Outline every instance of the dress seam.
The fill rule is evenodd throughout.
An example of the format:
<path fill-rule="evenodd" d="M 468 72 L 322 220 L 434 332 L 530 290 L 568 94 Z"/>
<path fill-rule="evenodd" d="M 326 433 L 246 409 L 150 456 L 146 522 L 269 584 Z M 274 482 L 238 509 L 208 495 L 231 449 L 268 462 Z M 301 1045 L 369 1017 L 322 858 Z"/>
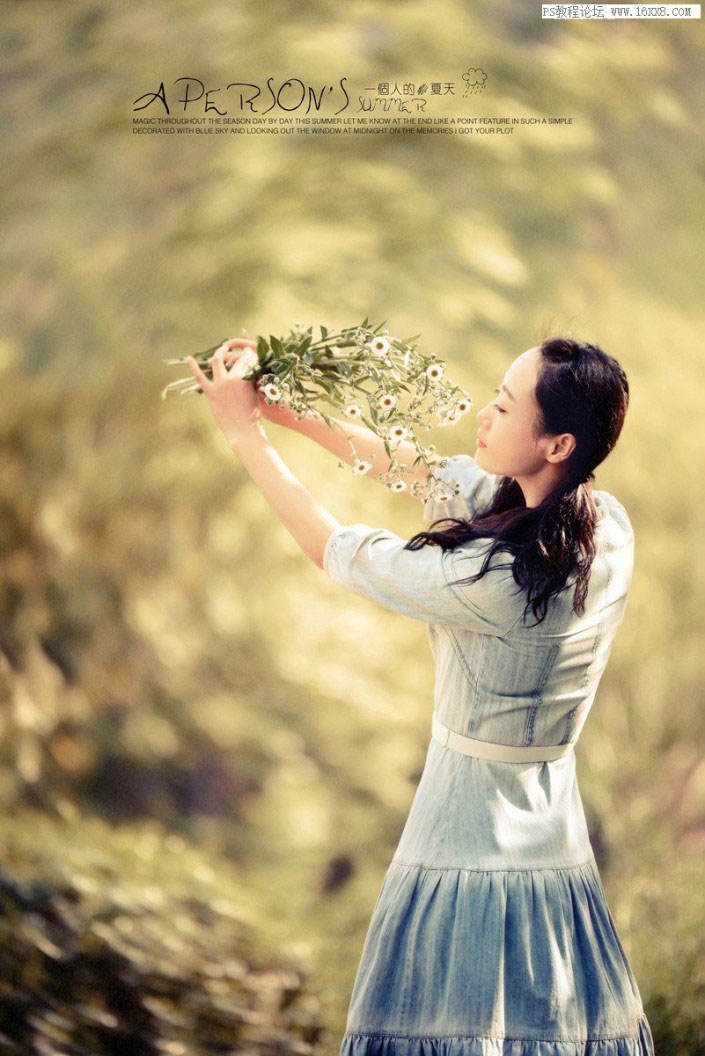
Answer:
<path fill-rule="evenodd" d="M 604 627 L 605 615 L 605 604 L 600 607 L 600 613 L 592 645 L 590 661 L 586 666 L 581 685 L 583 700 L 570 710 L 566 717 L 564 733 L 560 743 L 564 744 L 570 741 L 574 732 L 576 716 L 584 705 L 586 700 Z M 608 564 L 603 600 L 608 596 L 612 573 L 611 568 Z M 605 536 L 600 544 L 596 558 L 602 557 L 606 550 L 607 540 Z"/>
<path fill-rule="evenodd" d="M 534 872 L 539 871 L 560 872 L 581 869 L 591 866 L 596 866 L 596 860 L 593 856 L 584 862 L 572 865 L 556 866 L 499 867 L 447 866 L 434 866 L 421 862 L 412 861 L 408 862 L 393 858 L 389 864 L 405 867 L 422 869 L 427 872 L 433 871 L 452 872 L 497 872 L 501 873 L 514 872 Z"/>
<path fill-rule="evenodd" d="M 477 693 L 478 687 L 479 672 L 481 668 L 481 663 L 477 661 L 474 672 L 470 667 L 451 625 L 446 625 L 445 628 L 451 641 L 451 645 L 472 690 Z M 483 634 L 483 649 L 488 636 Z"/>
<path fill-rule="evenodd" d="M 602 1041 L 624 1041 L 639 1040 L 639 1033 L 608 1035 L 596 1035 L 578 1038 L 561 1036 L 541 1037 L 516 1037 L 498 1034 L 480 1033 L 469 1034 L 465 1033 L 408 1034 L 397 1032 L 389 1032 L 381 1030 L 369 1031 L 360 1031 L 350 1030 L 345 1032 L 345 1037 L 370 1037 L 401 1038 L 409 1040 L 430 1040 L 452 1038 L 475 1040 L 483 1039 L 524 1042 L 541 1042 L 576 1043 L 583 1044 Z M 637 1027 L 644 1018 L 643 1012 L 639 1017 Z"/>

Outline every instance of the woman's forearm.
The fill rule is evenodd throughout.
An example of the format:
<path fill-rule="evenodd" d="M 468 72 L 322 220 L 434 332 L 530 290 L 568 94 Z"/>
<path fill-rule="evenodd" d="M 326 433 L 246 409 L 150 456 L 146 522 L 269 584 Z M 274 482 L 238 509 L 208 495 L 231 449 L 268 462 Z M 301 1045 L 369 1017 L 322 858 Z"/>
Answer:
<path fill-rule="evenodd" d="M 299 420 L 289 406 L 273 405 L 262 406 L 262 413 L 269 420 L 285 426 L 310 438 L 350 465 L 354 464 L 356 456 L 373 464 L 369 474 L 375 478 L 378 472 L 387 473 L 392 462 L 386 453 L 382 439 L 366 427 L 350 422 L 333 418 L 334 428 L 330 427 L 323 419 L 310 415 Z M 403 474 L 408 485 L 414 481 L 426 481 L 427 471 L 422 462 L 411 468 L 418 453 L 410 441 L 402 441 L 393 449 L 398 463 L 405 465 L 409 468 Z M 348 441 L 349 435 L 358 455 L 354 454 Z"/>
<path fill-rule="evenodd" d="M 333 515 L 319 503 L 289 469 L 261 430 L 255 430 L 246 435 L 230 439 L 230 445 L 277 516 L 301 548 L 319 567 L 323 569 L 323 552 L 330 535 L 340 524 Z"/>

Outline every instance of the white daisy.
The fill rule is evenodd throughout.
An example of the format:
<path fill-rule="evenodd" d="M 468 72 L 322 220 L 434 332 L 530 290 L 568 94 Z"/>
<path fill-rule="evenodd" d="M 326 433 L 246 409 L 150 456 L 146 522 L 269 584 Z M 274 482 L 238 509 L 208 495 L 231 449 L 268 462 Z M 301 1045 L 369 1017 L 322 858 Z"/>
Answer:
<path fill-rule="evenodd" d="M 282 393 L 280 389 L 277 385 L 272 383 L 265 385 L 263 391 L 266 398 L 271 402 L 277 402 L 281 399 Z"/>
<path fill-rule="evenodd" d="M 406 427 L 399 425 L 395 425 L 390 428 L 388 432 L 389 439 L 394 441 L 399 442 L 405 438 L 408 432 Z"/>
<path fill-rule="evenodd" d="M 405 491 L 407 487 L 406 483 L 402 480 L 397 480 L 392 482 L 390 486 L 392 491 L 399 492 Z"/>
<path fill-rule="evenodd" d="M 352 403 L 354 404 L 349 404 L 343 408 L 343 413 L 349 418 L 360 418 L 362 415 L 362 411 L 359 405 Z"/>
<path fill-rule="evenodd" d="M 459 414 L 464 414 L 471 408 L 472 404 L 472 400 L 469 398 L 463 398 L 456 404 L 456 409 Z"/>
<path fill-rule="evenodd" d="M 379 336 L 372 340 L 370 346 L 372 351 L 379 356 L 386 356 L 390 346 L 388 339 L 382 336 Z"/>
<path fill-rule="evenodd" d="M 426 373 L 430 380 L 434 381 L 438 380 L 442 377 L 443 373 L 443 366 L 439 364 L 432 364 L 426 369 Z"/>
<path fill-rule="evenodd" d="M 391 410 L 396 406 L 397 400 L 393 394 L 389 393 L 383 393 L 379 400 L 380 407 L 385 410 Z"/>
<path fill-rule="evenodd" d="M 353 469 L 356 474 L 363 475 L 369 472 L 372 467 L 371 463 L 360 459 L 356 459 L 354 465 Z"/>

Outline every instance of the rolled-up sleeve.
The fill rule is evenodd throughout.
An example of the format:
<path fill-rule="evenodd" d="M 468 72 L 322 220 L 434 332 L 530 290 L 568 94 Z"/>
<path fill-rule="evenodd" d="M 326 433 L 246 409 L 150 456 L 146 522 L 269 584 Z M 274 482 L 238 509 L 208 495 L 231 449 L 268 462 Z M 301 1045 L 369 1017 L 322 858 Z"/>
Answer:
<path fill-rule="evenodd" d="M 323 569 L 332 580 L 349 591 L 414 619 L 430 623 L 446 623 L 497 636 L 505 635 L 520 616 L 524 606 L 522 592 L 514 580 L 510 567 L 503 561 L 501 566 L 493 562 L 494 567 L 474 584 L 456 585 L 453 580 L 469 577 L 479 570 L 486 552 L 487 540 L 473 540 L 452 551 L 430 544 L 415 550 L 405 549 L 405 540 L 388 530 L 357 523 L 337 526 L 327 541 L 323 556 Z M 511 554 L 499 556 L 511 562 Z"/>
<path fill-rule="evenodd" d="M 450 487 L 458 485 L 459 493 L 445 502 L 435 497 L 428 498 L 424 505 L 424 517 L 427 524 L 444 517 L 454 517 L 467 519 L 488 504 L 503 477 L 484 471 L 469 454 L 460 454 L 447 457 L 445 465 L 434 467 L 434 475 L 437 479 Z"/>

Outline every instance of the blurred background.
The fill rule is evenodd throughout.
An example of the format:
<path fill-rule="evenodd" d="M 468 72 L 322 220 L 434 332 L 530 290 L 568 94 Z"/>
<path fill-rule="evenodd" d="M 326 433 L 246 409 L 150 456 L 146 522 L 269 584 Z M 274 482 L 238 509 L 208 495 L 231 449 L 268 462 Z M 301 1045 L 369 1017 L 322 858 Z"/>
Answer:
<path fill-rule="evenodd" d="M 159 400 L 161 388 L 186 372 L 161 360 L 206 349 L 227 336 L 286 333 L 296 320 L 333 329 L 370 319 L 438 354 L 482 408 L 513 358 L 550 331 L 596 342 L 626 367 L 633 398 L 620 443 L 596 477 L 630 512 L 638 543 L 631 601 L 576 755 L 579 781 L 608 902 L 639 983 L 660 1056 L 705 1051 L 705 815 L 703 577 L 705 434 L 702 421 L 704 52 L 701 22 L 540 21 L 540 5 L 498 0 L 350 4 L 181 0 L 113 3 L 0 3 L 4 138 L 0 455 L 0 717 L 0 1050 L 4 1053 L 337 1053 L 367 923 L 418 783 L 430 732 L 433 674 L 425 627 L 341 591 L 300 552 L 241 468 L 199 396 Z M 523 126 L 509 135 L 132 135 L 133 102 L 163 82 L 172 102 L 185 75 L 219 88 L 234 80 L 347 84 L 355 115 L 358 95 L 380 82 L 455 82 L 455 95 L 434 99 L 426 115 L 572 116 L 572 126 Z M 336 459 L 300 436 L 269 424 L 266 431 L 294 472 L 341 522 L 360 521 L 410 535 L 422 525 L 421 506 L 338 468 Z M 474 451 L 475 409 L 457 427 L 428 436 L 444 454 Z M 486 89 L 463 100 L 462 74 L 470 65 L 487 71 Z"/>

